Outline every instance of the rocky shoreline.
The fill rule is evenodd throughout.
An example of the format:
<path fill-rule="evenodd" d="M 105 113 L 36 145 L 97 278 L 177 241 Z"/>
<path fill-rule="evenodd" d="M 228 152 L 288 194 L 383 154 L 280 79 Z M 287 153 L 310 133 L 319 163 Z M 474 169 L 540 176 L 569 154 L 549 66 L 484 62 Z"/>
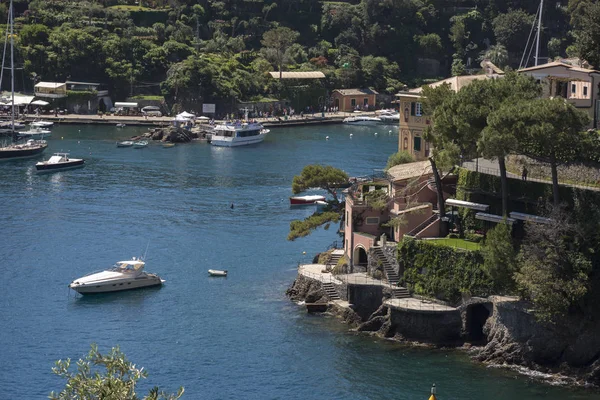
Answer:
<path fill-rule="evenodd" d="M 165 127 L 154 128 L 143 134 L 133 137 L 132 140 L 143 140 L 141 139 L 159 141 L 166 143 L 183 143 L 190 142 L 193 140 L 210 140 L 210 131 L 206 129 L 197 129 L 189 130 L 179 127 L 169 126 Z"/>
<path fill-rule="evenodd" d="M 420 337 L 414 334 L 415 329 L 406 329 L 397 322 L 406 320 L 398 317 L 399 311 L 385 302 L 387 294 L 381 300 L 381 306 L 366 318 L 362 318 L 356 310 L 361 306 L 330 300 L 320 281 L 299 275 L 285 293 L 295 303 L 327 303 L 327 311 L 349 326 L 351 331 L 411 345 L 450 348 L 467 351 L 472 359 L 492 367 L 507 368 L 537 379 L 553 384 L 591 387 L 596 388 L 600 387 L 600 334 L 600 326 L 580 321 L 565 321 L 571 328 L 541 323 L 535 319 L 528 303 L 495 296 L 485 299 L 475 299 L 456 308 L 462 320 L 462 326 L 452 340 L 434 340 L 425 332 Z M 475 318 L 469 314 L 474 306 L 487 308 L 490 312 L 482 326 L 483 337 L 478 340 L 470 340 L 468 330 L 469 319 Z"/>

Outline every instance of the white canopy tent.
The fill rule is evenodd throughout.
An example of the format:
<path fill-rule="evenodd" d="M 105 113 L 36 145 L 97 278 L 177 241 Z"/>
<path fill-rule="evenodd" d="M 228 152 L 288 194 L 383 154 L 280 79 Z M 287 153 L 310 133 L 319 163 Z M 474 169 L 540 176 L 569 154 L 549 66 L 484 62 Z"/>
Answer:
<path fill-rule="evenodd" d="M 197 117 L 193 114 L 189 113 L 185 111 L 181 113 L 176 115 L 176 117 L 179 117 L 187 119 L 191 119 Z"/>
<path fill-rule="evenodd" d="M 14 100 L 15 106 L 25 106 L 30 104 L 33 100 L 35 96 L 22 95 L 15 93 L 14 96 Z M 11 93 L 4 92 L 0 98 L 0 105 L 12 105 L 12 97 Z"/>
<path fill-rule="evenodd" d="M 199 120 L 210 120 L 210 118 L 205 116 L 200 116 L 195 119 Z"/>
<path fill-rule="evenodd" d="M 31 105 L 46 106 L 50 104 L 51 103 L 41 100 L 35 100 L 30 103 Z"/>

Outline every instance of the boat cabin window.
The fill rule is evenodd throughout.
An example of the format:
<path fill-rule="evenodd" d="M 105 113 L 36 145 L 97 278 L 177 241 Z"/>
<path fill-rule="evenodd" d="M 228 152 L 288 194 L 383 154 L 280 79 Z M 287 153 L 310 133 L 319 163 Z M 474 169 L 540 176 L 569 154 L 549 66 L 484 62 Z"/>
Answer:
<path fill-rule="evenodd" d="M 116 269 L 120 272 L 134 272 L 140 269 L 142 265 L 143 264 L 132 264 L 123 262 L 121 263 L 117 263 L 116 265 Z"/>

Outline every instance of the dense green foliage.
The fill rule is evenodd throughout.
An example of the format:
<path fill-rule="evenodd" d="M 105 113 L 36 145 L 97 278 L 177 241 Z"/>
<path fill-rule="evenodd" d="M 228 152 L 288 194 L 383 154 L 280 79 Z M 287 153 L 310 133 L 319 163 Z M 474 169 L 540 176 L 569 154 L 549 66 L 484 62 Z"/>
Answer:
<path fill-rule="evenodd" d="M 483 257 L 479 251 L 468 251 L 446 246 L 439 246 L 424 240 L 417 241 L 411 238 L 405 238 L 398 246 L 398 255 L 400 262 L 404 267 L 403 283 L 410 286 L 413 292 L 417 294 L 434 297 L 438 299 L 454 303 L 459 302 L 463 294 L 474 296 L 486 296 L 490 294 L 493 283 L 490 277 L 483 268 Z"/>
<path fill-rule="evenodd" d="M 397 165 L 409 163 L 414 161 L 414 157 L 409 152 L 405 151 L 399 151 L 399 152 L 392 154 L 388 159 L 385 169 L 386 171 L 393 167 Z"/>
<path fill-rule="evenodd" d="M 506 223 L 500 223 L 488 231 L 482 251 L 484 262 L 484 268 L 493 281 L 493 288 L 495 293 L 512 293 L 514 288 L 513 274 L 516 272 L 516 254 L 514 242 L 511 234 L 512 226 Z"/>
<path fill-rule="evenodd" d="M 596 249 L 600 244 L 598 230 L 600 226 L 600 214 L 597 203 L 588 205 L 583 198 L 579 198 L 572 213 L 566 213 L 562 210 L 554 209 L 551 215 L 552 220 L 551 224 L 531 224 L 526 227 L 526 235 L 519 256 L 519 269 L 514 276 L 515 281 L 523 296 L 534 301 L 538 318 L 555 322 L 567 314 L 576 315 L 587 309 L 594 310 L 598 304 L 586 303 L 587 292 L 600 290 L 599 286 L 591 287 L 592 272 L 600 267 Z"/>
<path fill-rule="evenodd" d="M 333 2 L 314 0 L 170 0 L 150 0 L 137 3 L 132 0 L 25 0 L 16 2 L 17 62 L 23 65 L 23 78 L 16 81 L 29 91 L 36 80 L 59 81 L 66 79 L 106 83 L 117 101 L 131 93 L 165 95 L 169 104 L 178 103 L 191 108 L 202 102 L 216 102 L 224 113 L 230 109 L 233 100 L 249 100 L 259 97 L 284 97 L 285 88 L 302 86 L 325 89 L 349 87 L 371 87 L 383 93 L 394 94 L 406 83 L 415 86 L 425 81 L 477 69 L 479 58 L 488 57 L 500 65 L 518 66 L 538 2 L 520 2 L 513 0 L 405 0 L 364 0 Z M 597 19 L 600 8 L 591 0 L 571 0 L 568 5 L 545 7 L 541 54 L 564 55 L 582 54 L 596 64 L 598 36 Z M 323 81 L 279 82 L 264 73 L 278 70 L 280 66 L 289 71 L 321 70 L 327 75 Z M 300 99 L 288 98 L 298 107 L 316 105 L 320 96 Z M 6 22 L 6 4 L 0 4 L 0 23 Z"/>
<path fill-rule="evenodd" d="M 289 240 L 294 240 L 297 238 L 307 236 L 313 230 L 325 224 L 327 229 L 330 222 L 338 222 L 341 218 L 345 203 L 340 203 L 337 196 L 337 188 L 347 183 L 349 179 L 348 175 L 342 170 L 329 166 L 317 165 L 305 166 L 300 175 L 294 176 L 292 184 L 292 193 L 297 194 L 309 189 L 319 188 L 328 192 L 334 198 L 326 201 L 328 204 L 324 212 L 317 211 L 303 221 L 295 220 L 290 223 L 290 231 L 287 238 Z"/>
<path fill-rule="evenodd" d="M 88 399 L 112 399 L 135 400 L 140 399 L 136 393 L 136 386 L 139 380 L 147 378 L 148 373 L 142 368 L 138 368 L 125 357 L 118 347 L 112 348 L 109 354 L 104 355 L 99 352 L 97 346 L 93 344 L 87 356 L 76 363 L 77 371 L 71 372 L 71 359 L 57 361 L 52 369 L 53 373 L 67 380 L 65 387 L 60 393 L 51 392 L 49 398 L 55 400 Z M 182 386 L 176 394 L 168 394 L 155 387 L 142 399 L 149 400 L 177 400 L 185 393 Z"/>
<path fill-rule="evenodd" d="M 323 225 L 326 224 L 339 222 L 341 216 L 341 212 L 327 211 L 329 212 L 315 213 L 304 220 L 293 220 L 290 224 L 290 231 L 287 238 L 288 240 L 292 241 L 298 238 L 307 236 L 314 230 Z M 327 230 L 328 225 L 324 226 Z"/>
<path fill-rule="evenodd" d="M 348 175 L 343 171 L 334 167 L 315 164 L 316 165 L 308 165 L 304 167 L 300 175 L 294 176 L 292 184 L 292 193 L 297 194 L 312 188 L 319 188 L 325 190 L 334 197 L 334 200 L 337 201 L 337 192 L 335 188 L 347 183 L 349 179 Z"/>

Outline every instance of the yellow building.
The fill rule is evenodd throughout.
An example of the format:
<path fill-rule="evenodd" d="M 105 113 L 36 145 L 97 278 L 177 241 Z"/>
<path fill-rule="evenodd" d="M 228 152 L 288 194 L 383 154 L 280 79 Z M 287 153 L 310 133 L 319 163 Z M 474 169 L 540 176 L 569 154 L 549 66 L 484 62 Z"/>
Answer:
<path fill-rule="evenodd" d="M 396 101 L 399 105 L 400 116 L 399 127 L 399 138 L 398 151 L 407 151 L 412 154 L 417 161 L 423 160 L 428 158 L 431 150 L 429 143 L 425 141 L 423 136 L 426 128 L 432 123 L 431 117 L 423 114 L 421 99 L 422 88 L 416 88 L 396 94 Z M 488 62 L 491 66 L 485 66 L 486 74 L 478 75 L 458 76 L 449 78 L 430 84 L 431 87 L 436 87 L 444 84 L 448 84 L 452 90 L 456 91 L 476 80 L 492 79 L 500 76 L 504 73 Z"/>

